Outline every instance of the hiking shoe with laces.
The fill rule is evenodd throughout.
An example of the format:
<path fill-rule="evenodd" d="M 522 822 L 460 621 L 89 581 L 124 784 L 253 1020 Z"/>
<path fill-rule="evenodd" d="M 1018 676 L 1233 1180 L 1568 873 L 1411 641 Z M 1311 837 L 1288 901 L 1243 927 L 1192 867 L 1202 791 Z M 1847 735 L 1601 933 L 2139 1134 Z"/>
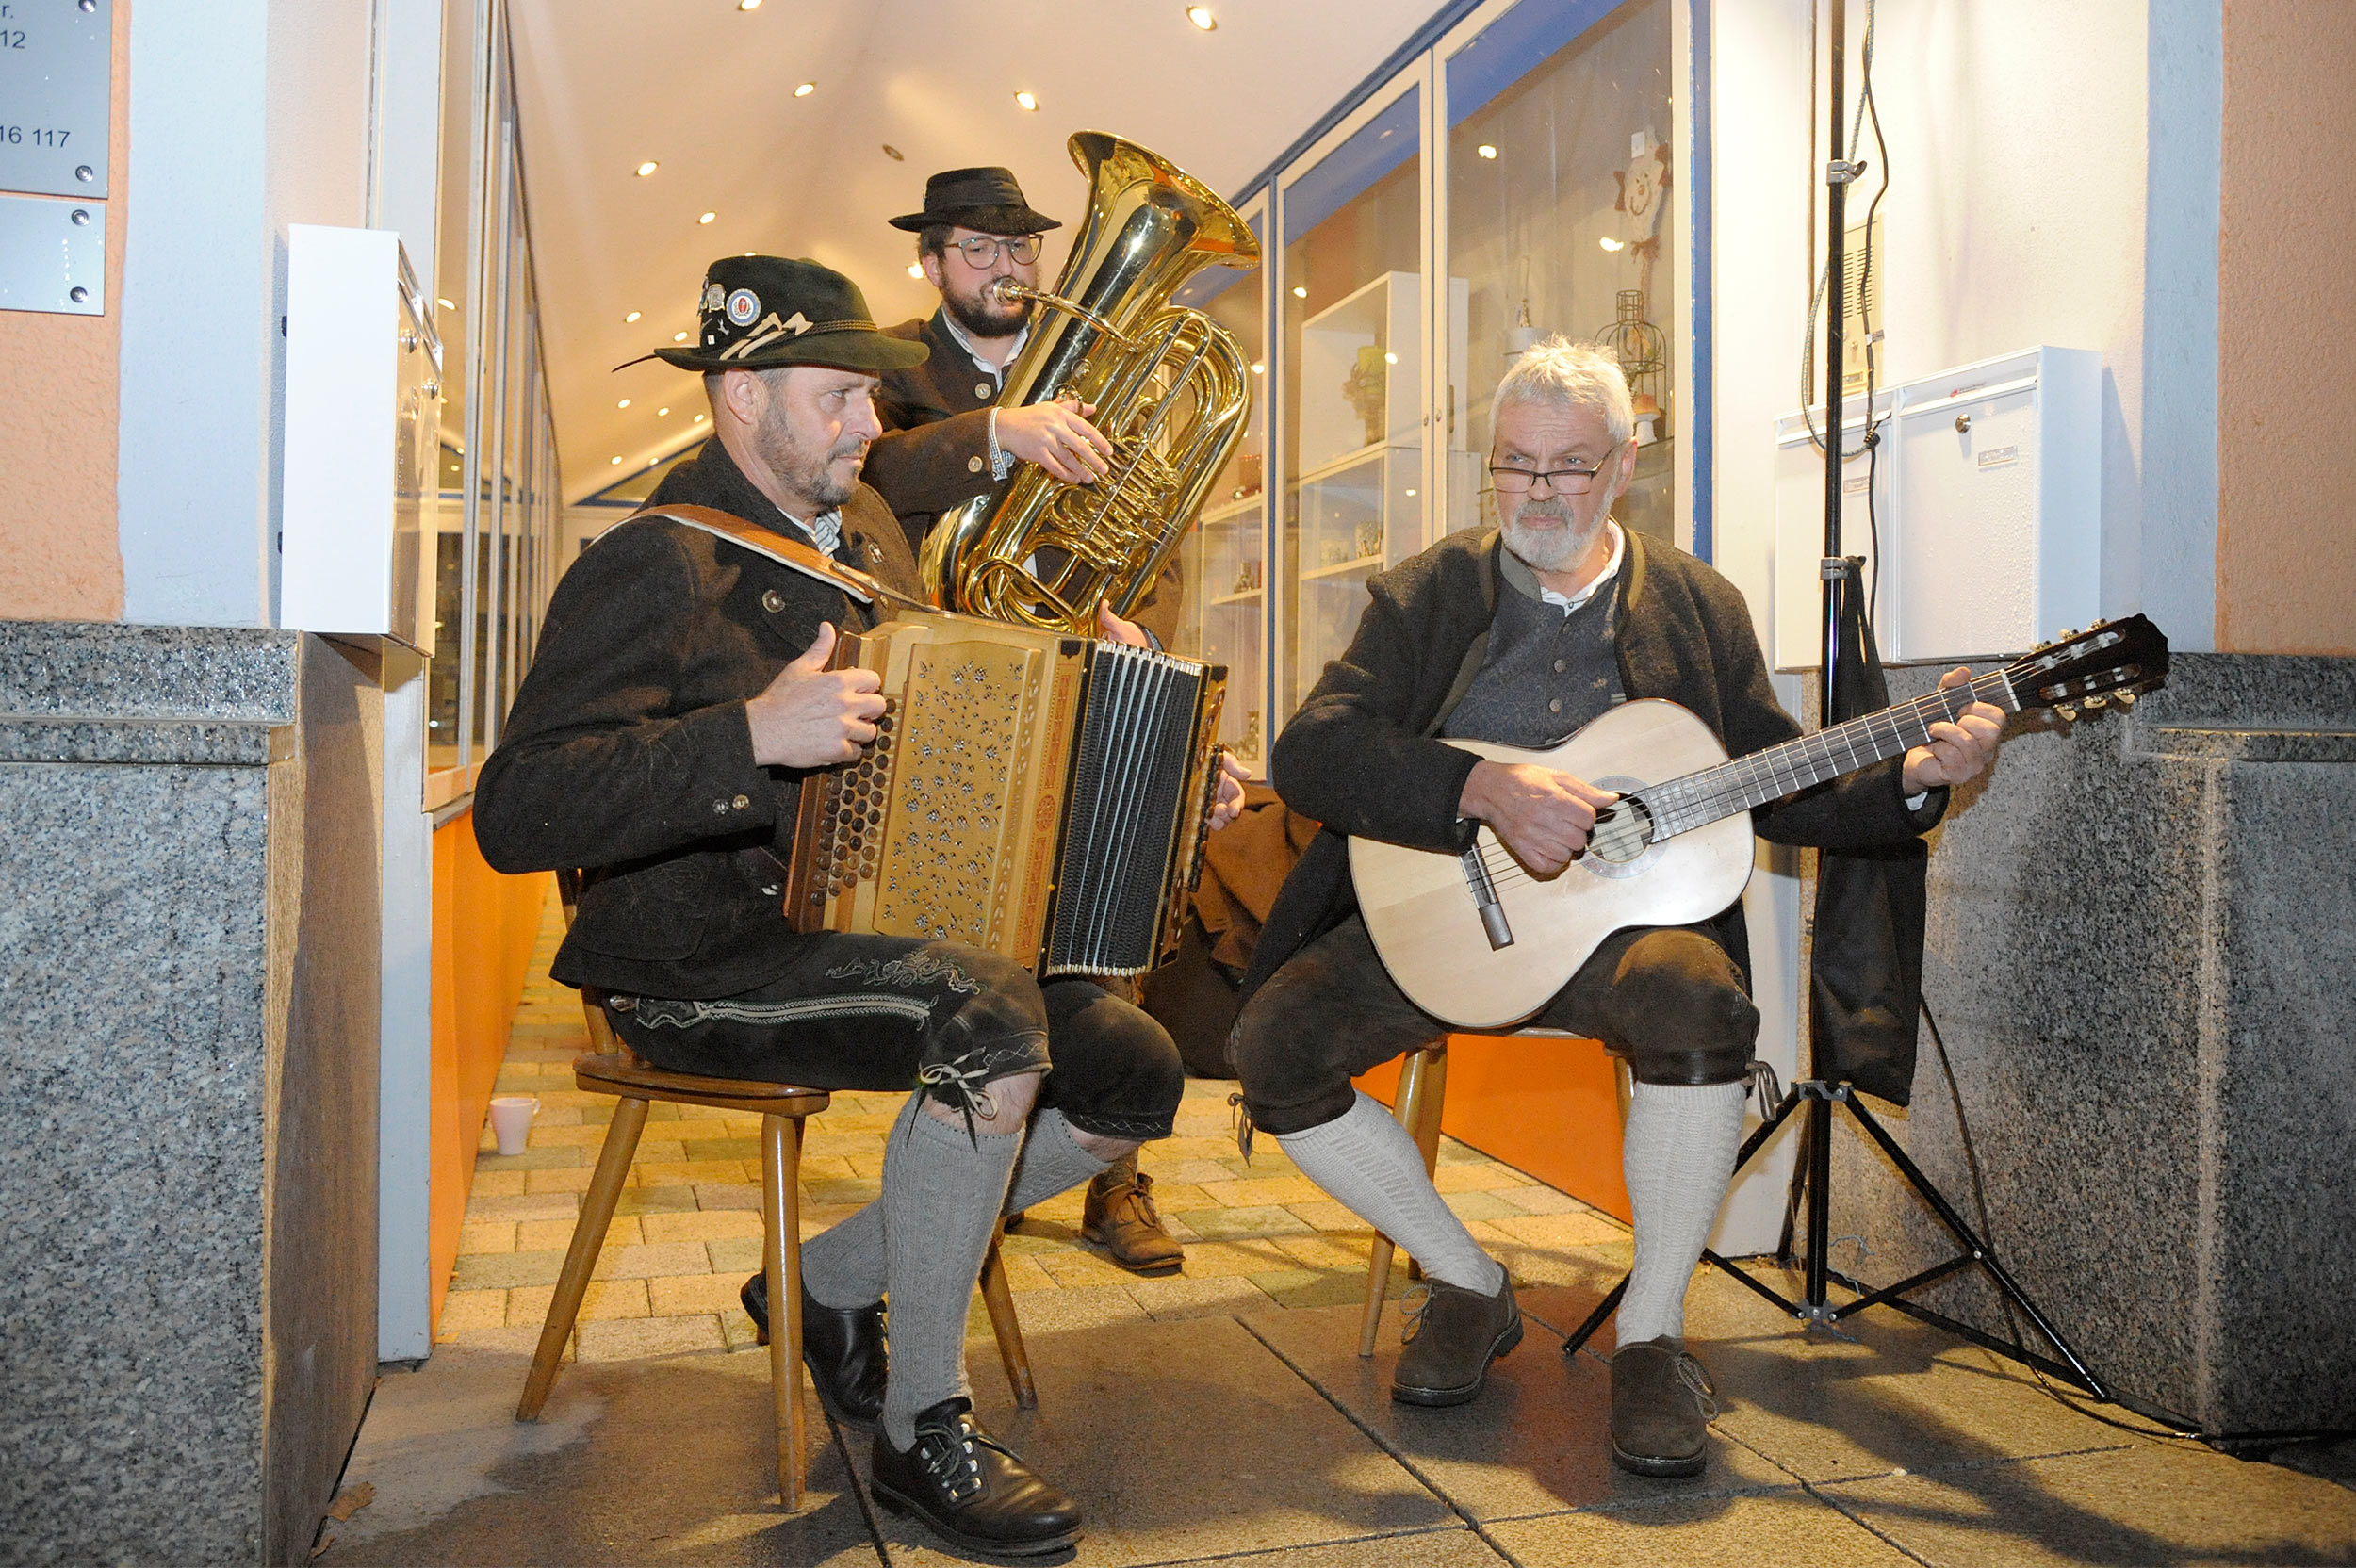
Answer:
<path fill-rule="evenodd" d="M 1681 1339 L 1666 1336 L 1620 1348 L 1612 1358 L 1611 1438 L 1614 1462 L 1623 1469 L 1641 1476 L 1676 1478 L 1698 1476 L 1706 1465 L 1705 1440 L 1709 1421 L 1718 1413 L 1713 1386 L 1700 1361 L 1683 1349 Z"/>
<path fill-rule="evenodd" d="M 1037 1476 L 1019 1457 L 989 1435 L 973 1416 L 971 1400 L 960 1396 L 940 1402 L 916 1415 L 912 1447 L 897 1451 L 882 1430 L 875 1431 L 872 1452 L 871 1483 L 875 1498 L 893 1512 L 915 1515 L 945 1540 L 973 1551 L 1004 1556 L 1028 1556 L 1065 1550 L 1078 1538 L 1081 1517 L 1071 1498 Z"/>
<path fill-rule="evenodd" d="M 1114 1262 L 1130 1271 L 1144 1274 L 1162 1274 L 1178 1270 L 1184 1263 L 1183 1245 L 1164 1228 L 1152 1194 L 1153 1178 L 1140 1172 L 1134 1152 L 1093 1178 L 1087 1188 L 1081 1233 L 1084 1239 L 1104 1246 Z"/>
<path fill-rule="evenodd" d="M 1403 1351 L 1396 1367 L 1391 1396 L 1395 1401 L 1424 1406 L 1451 1406 L 1470 1401 L 1481 1389 L 1490 1363 L 1512 1350 L 1524 1335 L 1521 1318 L 1509 1276 L 1492 1297 L 1430 1278 L 1401 1298 Z"/>

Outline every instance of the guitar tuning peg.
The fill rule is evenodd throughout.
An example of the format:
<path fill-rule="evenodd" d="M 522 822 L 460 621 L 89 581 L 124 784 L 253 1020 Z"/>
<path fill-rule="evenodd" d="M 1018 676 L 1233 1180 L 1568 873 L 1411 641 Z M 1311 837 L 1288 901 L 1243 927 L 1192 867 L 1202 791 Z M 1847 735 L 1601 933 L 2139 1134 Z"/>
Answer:
<path fill-rule="evenodd" d="M 2066 629 L 2059 635 L 2057 641 L 2065 643 L 2077 637 L 2079 633 L 2074 629 Z"/>
<path fill-rule="evenodd" d="M 2114 705 L 2121 709 L 2132 709 L 2137 699 L 2137 693 L 2131 688 L 2121 690 L 2114 694 L 2110 699 Z"/>
<path fill-rule="evenodd" d="M 2106 707 L 2108 700 L 2103 694 L 2087 694 L 2083 700 L 2082 707 L 2089 710 L 2101 710 Z"/>
<path fill-rule="evenodd" d="M 2057 704 L 2054 709 L 2057 715 L 2066 723 L 2074 723 L 2078 716 L 2076 710 L 2071 704 Z"/>

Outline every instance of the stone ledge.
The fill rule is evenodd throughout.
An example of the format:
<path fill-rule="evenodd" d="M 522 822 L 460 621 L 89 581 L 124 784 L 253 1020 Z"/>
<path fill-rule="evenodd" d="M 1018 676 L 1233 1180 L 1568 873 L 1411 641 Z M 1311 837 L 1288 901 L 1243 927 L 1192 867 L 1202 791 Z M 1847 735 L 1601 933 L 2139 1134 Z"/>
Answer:
<path fill-rule="evenodd" d="M 0 714 L 0 762 L 233 766 L 263 766 L 290 755 L 292 727 L 261 719 L 197 719 L 174 717 Z"/>
<path fill-rule="evenodd" d="M 0 713 L 134 719 L 191 718 L 290 721 L 294 712 L 299 632 L 261 628 L 122 625 L 107 623 L 0 621 Z"/>

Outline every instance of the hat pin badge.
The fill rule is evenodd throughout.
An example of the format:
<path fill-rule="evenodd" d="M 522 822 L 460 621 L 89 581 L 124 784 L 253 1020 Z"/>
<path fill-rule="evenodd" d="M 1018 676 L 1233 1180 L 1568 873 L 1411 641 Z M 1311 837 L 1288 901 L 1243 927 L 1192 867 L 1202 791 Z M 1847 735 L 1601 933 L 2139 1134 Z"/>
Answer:
<path fill-rule="evenodd" d="M 746 288 L 738 288 L 728 296 L 726 305 L 728 319 L 736 326 L 742 327 L 751 324 L 760 314 L 761 302 L 756 293 Z"/>

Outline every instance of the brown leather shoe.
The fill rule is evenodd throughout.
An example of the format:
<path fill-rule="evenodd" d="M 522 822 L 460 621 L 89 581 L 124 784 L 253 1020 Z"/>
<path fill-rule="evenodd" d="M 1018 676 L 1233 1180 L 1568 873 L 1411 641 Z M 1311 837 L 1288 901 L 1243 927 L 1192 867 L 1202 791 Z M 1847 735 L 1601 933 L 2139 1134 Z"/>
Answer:
<path fill-rule="evenodd" d="M 1087 1190 L 1082 1227 L 1082 1237 L 1104 1246 L 1117 1265 L 1140 1274 L 1163 1274 L 1179 1270 L 1184 1261 L 1183 1245 L 1165 1229 L 1151 1194 L 1152 1179 L 1138 1170 L 1135 1152 L 1092 1178 Z"/>
<path fill-rule="evenodd" d="M 1700 1362 L 1685 1350 L 1679 1338 L 1664 1336 L 1619 1348 L 1611 1363 L 1612 1400 L 1611 1436 L 1613 1459 L 1620 1468 L 1641 1476 L 1676 1478 L 1698 1476 L 1706 1468 L 1708 1422 L 1718 1413 L 1713 1386 Z"/>

